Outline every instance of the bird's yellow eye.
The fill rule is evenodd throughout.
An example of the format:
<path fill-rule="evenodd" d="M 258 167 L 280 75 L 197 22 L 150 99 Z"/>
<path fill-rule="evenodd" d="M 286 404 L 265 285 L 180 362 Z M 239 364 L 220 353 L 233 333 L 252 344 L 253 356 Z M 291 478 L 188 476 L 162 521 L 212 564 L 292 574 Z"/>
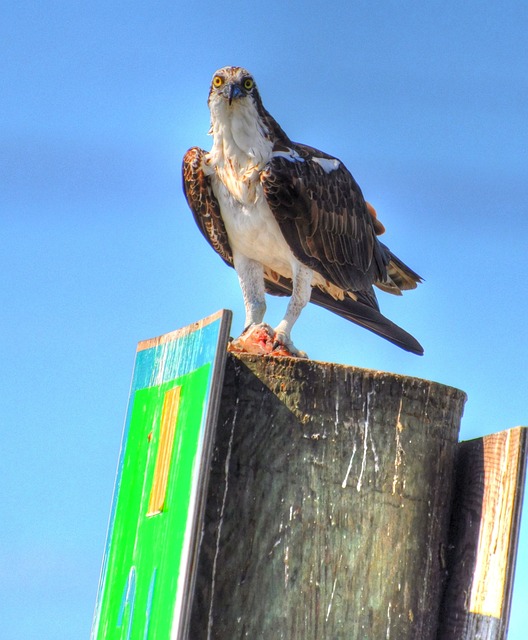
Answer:
<path fill-rule="evenodd" d="M 216 89 L 217 88 L 221 87 L 224 83 L 224 79 L 220 76 L 219 77 L 218 75 L 213 78 L 213 85 Z"/>
<path fill-rule="evenodd" d="M 250 90 L 252 89 L 254 85 L 254 81 L 250 78 L 246 78 L 244 81 L 243 85 L 245 89 L 249 91 Z"/>

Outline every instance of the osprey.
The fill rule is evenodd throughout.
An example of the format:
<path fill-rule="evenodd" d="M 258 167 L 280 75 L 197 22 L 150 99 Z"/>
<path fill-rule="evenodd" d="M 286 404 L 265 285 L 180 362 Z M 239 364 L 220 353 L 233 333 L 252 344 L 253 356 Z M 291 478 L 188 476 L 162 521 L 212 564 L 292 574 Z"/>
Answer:
<path fill-rule="evenodd" d="M 237 271 L 245 306 L 245 331 L 231 343 L 231 350 L 307 357 L 292 344 L 291 331 L 302 310 L 310 301 L 372 331 L 408 351 L 422 355 L 423 349 L 416 339 L 380 313 L 373 286 L 396 295 L 415 287 L 422 279 L 393 254 L 377 237 L 385 231 L 373 207 L 365 201 L 359 186 L 342 162 L 329 154 L 291 140 L 264 107 L 253 76 L 242 67 L 225 67 L 214 73 L 208 97 L 213 145 L 210 152 L 195 147 L 188 150 L 183 161 L 183 181 L 186 198 L 198 226 L 206 239 L 227 264 Z M 264 322 L 265 293 L 290 296 L 285 315 L 274 330 Z"/>

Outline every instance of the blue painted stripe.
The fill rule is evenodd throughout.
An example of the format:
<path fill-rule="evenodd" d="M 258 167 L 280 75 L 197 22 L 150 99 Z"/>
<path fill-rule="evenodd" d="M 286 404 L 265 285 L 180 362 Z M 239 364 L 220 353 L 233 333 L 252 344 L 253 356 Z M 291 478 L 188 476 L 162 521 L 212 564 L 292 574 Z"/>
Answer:
<path fill-rule="evenodd" d="M 161 384 L 187 374 L 214 360 L 217 346 L 221 322 L 217 320 L 193 332 L 151 348 L 137 352 L 131 390 L 132 394 L 137 390 Z"/>

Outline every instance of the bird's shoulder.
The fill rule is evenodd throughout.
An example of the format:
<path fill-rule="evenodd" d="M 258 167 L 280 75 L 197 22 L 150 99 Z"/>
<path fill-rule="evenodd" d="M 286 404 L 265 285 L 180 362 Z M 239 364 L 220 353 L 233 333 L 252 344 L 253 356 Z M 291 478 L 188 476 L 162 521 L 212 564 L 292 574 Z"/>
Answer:
<path fill-rule="evenodd" d="M 298 215 L 309 216 L 313 221 L 316 217 L 328 231 L 339 233 L 350 233 L 349 223 L 354 220 L 356 225 L 360 220 L 369 227 L 372 223 L 372 218 L 360 188 L 351 173 L 339 158 L 315 148 L 301 143 L 280 141 L 274 145 L 270 159 L 261 174 L 261 182 L 270 207 L 278 215 Z M 339 219 L 342 224 L 335 225 Z"/>
<path fill-rule="evenodd" d="M 214 193 L 211 182 L 211 178 L 207 170 L 207 153 L 198 147 L 192 147 L 184 155 L 182 166 L 183 190 L 196 223 L 203 235 L 209 243 L 228 265 L 232 266 L 233 261 L 231 248 L 229 244 L 227 232 L 222 218 L 220 205 Z"/>

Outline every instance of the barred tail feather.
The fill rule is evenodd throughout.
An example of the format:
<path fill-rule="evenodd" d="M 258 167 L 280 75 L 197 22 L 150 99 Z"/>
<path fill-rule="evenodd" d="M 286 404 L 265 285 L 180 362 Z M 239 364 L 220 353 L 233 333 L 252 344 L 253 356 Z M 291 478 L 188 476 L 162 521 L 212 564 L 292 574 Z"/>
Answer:
<path fill-rule="evenodd" d="M 384 245 L 382 245 L 386 252 L 388 257 L 387 272 L 387 277 L 386 281 L 374 283 L 378 288 L 386 292 L 396 295 L 401 295 L 402 291 L 414 289 L 424 280 L 416 272 L 409 267 Z"/>

